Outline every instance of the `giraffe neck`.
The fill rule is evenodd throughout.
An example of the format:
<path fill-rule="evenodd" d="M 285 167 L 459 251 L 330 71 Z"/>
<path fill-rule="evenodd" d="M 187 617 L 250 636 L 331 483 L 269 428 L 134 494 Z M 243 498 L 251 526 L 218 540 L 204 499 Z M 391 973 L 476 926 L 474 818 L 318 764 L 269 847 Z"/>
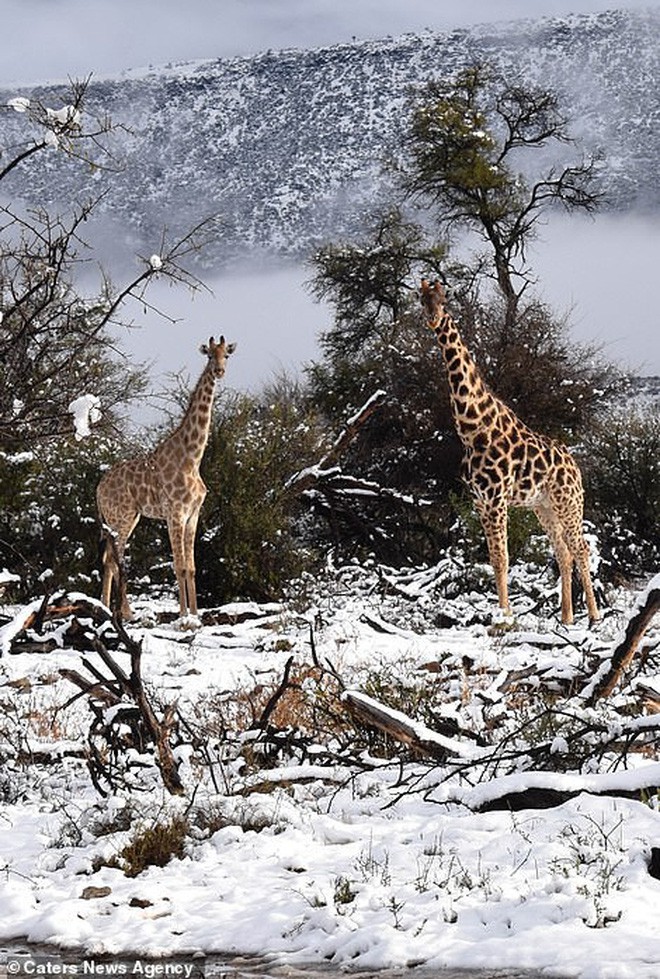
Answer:
<path fill-rule="evenodd" d="M 193 468 L 199 468 L 207 443 L 210 429 L 215 389 L 215 377 L 211 368 L 207 367 L 202 373 L 192 394 L 188 408 L 178 428 L 162 444 L 163 448 L 179 451 L 187 464 Z"/>
<path fill-rule="evenodd" d="M 433 328 L 442 351 L 449 385 L 452 412 L 458 434 L 464 444 L 471 446 L 485 425 L 492 423 L 499 411 L 500 402 L 489 391 L 451 316 L 445 312 Z"/>

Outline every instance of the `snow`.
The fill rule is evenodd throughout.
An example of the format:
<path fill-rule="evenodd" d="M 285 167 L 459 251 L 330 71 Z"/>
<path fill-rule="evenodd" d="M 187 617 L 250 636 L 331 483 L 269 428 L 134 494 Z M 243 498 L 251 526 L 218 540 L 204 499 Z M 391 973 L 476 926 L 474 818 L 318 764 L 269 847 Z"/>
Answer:
<path fill-rule="evenodd" d="M 100 400 L 97 395 L 86 394 L 79 397 L 70 403 L 67 410 L 73 415 L 73 420 L 75 431 L 75 436 L 77 440 L 82 440 L 90 435 L 92 425 L 98 422 L 101 417 Z"/>
<path fill-rule="evenodd" d="M 30 99 L 23 97 L 10 98 L 7 103 L 8 107 L 19 113 L 23 113 L 27 112 L 30 106 Z"/>
<path fill-rule="evenodd" d="M 28 605 L 21 608 L 0 630 L 0 652 L 3 657 L 9 654 L 12 641 L 22 630 L 31 616 L 37 612 L 43 603 L 43 599 L 37 599 Z M 4 577 L 3 581 L 8 580 Z"/>
<path fill-rule="evenodd" d="M 361 567 L 335 571 L 301 604 L 300 600 L 262 605 L 242 601 L 213 610 L 193 632 L 177 629 L 175 603 L 138 597 L 131 635 L 141 640 L 144 683 L 158 706 L 176 701 L 181 715 L 200 722 L 216 759 L 214 786 L 189 744 L 177 748 L 187 794 L 179 799 L 165 793 L 153 763 L 104 799 L 93 789 L 84 760 L 71 753 L 85 741 L 91 715 L 83 697 L 64 709 L 75 690 L 57 671 L 83 668 L 81 653 L 68 646 L 62 622 L 54 628 L 59 644 L 51 653 L 12 652 L 12 641 L 40 602 L 12 611 L 0 637 L 0 752 L 5 760 L 0 817 L 0 942 L 48 943 L 90 955 L 254 954 L 285 965 L 367 969 L 421 965 L 427 968 L 530 968 L 583 979 L 657 979 L 660 969 L 657 923 L 660 882 L 648 874 L 651 847 L 660 846 L 660 815 L 654 791 L 643 802 L 620 794 L 660 783 L 660 760 L 654 740 L 653 716 L 624 716 L 605 703 L 598 719 L 649 732 L 643 751 L 615 764 L 610 752 L 598 767 L 564 771 L 516 770 L 516 761 L 484 777 L 477 765 L 492 763 L 492 746 L 436 733 L 431 724 L 415 723 L 417 734 L 449 748 L 446 763 L 384 757 L 361 748 L 361 765 L 331 737 L 310 744 L 304 755 L 283 751 L 279 759 L 266 753 L 257 730 L 247 733 L 257 692 L 277 687 L 290 656 L 301 669 L 298 682 L 308 698 L 326 696 L 316 676 L 304 676 L 313 659 L 332 668 L 366 704 L 384 704 L 389 689 L 439 685 L 447 691 L 441 714 L 486 735 L 485 717 L 511 736 L 515 698 L 507 699 L 506 678 L 533 665 L 538 690 L 544 676 L 577 678 L 595 649 L 604 657 L 636 597 L 617 592 L 615 609 L 593 632 L 579 626 L 563 634 L 554 619 L 523 612 L 511 630 L 493 630 L 482 624 L 434 628 L 430 570 L 404 577 L 412 598 L 378 590 L 384 576 Z M 133 833 L 177 816 L 190 820 L 182 857 L 126 877 L 119 856 Z M 488 810 L 493 799 L 539 786 L 576 794 L 548 809 Z M 574 746 L 568 730 L 548 732 L 549 752 L 558 759 Z M 219 729 L 242 715 L 237 741 L 224 743 Z M 25 751 L 51 753 L 51 763 L 27 765 Z M 13 713 L 23 719 L 20 737 L 12 739 L 7 718 Z M 470 599 L 477 611 L 494 605 L 493 593 Z M 89 886 L 107 889 L 91 900 L 82 897 Z M 364 692 L 371 682 L 383 687 L 378 695 Z M 392 717 L 405 720 L 407 714 L 392 706 Z M 126 669 L 126 654 L 114 654 Z"/>
<path fill-rule="evenodd" d="M 50 122 L 58 128 L 67 129 L 79 128 L 81 120 L 81 113 L 74 105 L 67 105 L 55 110 L 48 107 L 45 111 Z"/>

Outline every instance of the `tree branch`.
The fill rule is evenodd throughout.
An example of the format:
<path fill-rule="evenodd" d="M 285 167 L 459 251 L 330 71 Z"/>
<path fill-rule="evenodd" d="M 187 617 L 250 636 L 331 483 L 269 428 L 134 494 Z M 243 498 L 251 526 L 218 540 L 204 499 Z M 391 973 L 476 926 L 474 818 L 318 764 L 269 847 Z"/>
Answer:
<path fill-rule="evenodd" d="M 378 389 L 347 422 L 345 426 L 330 448 L 316 464 L 294 474 L 287 482 L 284 487 L 285 491 L 295 494 L 301 494 L 315 484 L 323 477 L 327 477 L 332 471 L 338 459 L 345 451 L 358 434 L 361 428 L 374 412 L 378 410 L 386 399 L 386 392 Z"/>
<path fill-rule="evenodd" d="M 629 668 L 641 641 L 656 614 L 660 611 L 660 574 L 654 577 L 645 592 L 640 598 L 628 620 L 622 637 L 613 648 L 611 655 L 603 664 L 596 675 L 581 693 L 587 704 L 591 706 L 600 698 L 609 696 L 619 681 L 623 672 Z"/>

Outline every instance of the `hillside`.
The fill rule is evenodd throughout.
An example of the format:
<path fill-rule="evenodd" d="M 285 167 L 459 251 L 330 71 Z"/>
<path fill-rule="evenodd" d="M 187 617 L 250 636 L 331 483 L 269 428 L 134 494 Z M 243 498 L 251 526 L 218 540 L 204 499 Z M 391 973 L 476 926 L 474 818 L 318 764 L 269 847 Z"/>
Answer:
<path fill-rule="evenodd" d="M 121 172 L 94 171 L 82 190 L 87 197 L 108 190 L 103 206 L 138 243 L 159 235 L 164 225 L 175 233 L 214 213 L 222 218 L 216 248 L 205 257 L 216 268 L 254 249 L 297 257 L 325 239 L 346 236 L 388 193 L 383 164 L 395 154 L 413 90 L 432 78 L 448 74 L 476 60 L 492 62 L 509 74 L 519 72 L 524 80 L 555 88 L 561 95 L 576 134 L 587 151 L 605 155 L 604 181 L 611 208 L 656 210 L 660 204 L 656 177 L 660 164 L 660 97 L 656 81 L 660 74 L 660 14 L 653 12 L 620 11 L 504 24 L 445 33 L 431 33 L 310 50 L 270 51 L 255 57 L 168 65 L 90 81 L 88 111 L 126 127 L 114 147 L 123 162 Z M 37 172 L 15 173 L 4 188 L 34 203 L 67 202 L 81 197 L 80 169 L 53 152 Z M 24 119 L 11 112 L 0 115 L 0 138 L 5 146 L 24 139 Z M 18 92 L 7 90 L 3 101 L 19 94 L 61 105 L 62 88 Z"/>

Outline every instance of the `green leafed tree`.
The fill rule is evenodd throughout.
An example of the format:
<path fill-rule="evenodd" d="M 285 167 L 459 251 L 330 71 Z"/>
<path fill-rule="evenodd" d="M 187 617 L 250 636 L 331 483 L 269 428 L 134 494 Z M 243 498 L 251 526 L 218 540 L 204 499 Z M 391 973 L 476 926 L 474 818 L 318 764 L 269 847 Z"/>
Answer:
<path fill-rule="evenodd" d="M 597 186 L 597 165 L 592 159 L 569 163 L 546 163 L 553 149 L 571 143 L 567 121 L 555 93 L 502 77 L 483 65 L 463 70 L 455 79 L 431 82 L 415 105 L 406 139 L 407 160 L 404 165 L 403 186 L 416 200 L 431 208 L 442 234 L 449 238 L 456 229 L 474 232 L 486 247 L 486 262 L 505 301 L 504 315 L 507 328 L 515 323 L 522 295 L 532 279 L 526 265 L 526 252 L 540 221 L 554 204 L 571 211 L 594 211 L 602 198 Z"/>
<path fill-rule="evenodd" d="M 660 406 L 657 401 L 645 403 L 629 396 L 629 407 L 606 412 L 588 435 L 586 477 L 590 515 L 598 524 L 602 550 L 614 575 L 655 573 L 660 563 Z"/>
<path fill-rule="evenodd" d="M 223 391 L 216 401 L 215 418 L 202 468 L 208 494 L 201 517 L 197 548 L 197 577 L 200 596 L 208 605 L 241 598 L 266 600 L 280 598 L 288 581 L 300 575 L 313 559 L 311 543 L 306 539 L 304 513 L 298 497 L 287 492 L 287 482 L 298 470 L 315 462 L 326 435 L 298 385 L 286 378 L 281 378 L 258 396 Z"/>

